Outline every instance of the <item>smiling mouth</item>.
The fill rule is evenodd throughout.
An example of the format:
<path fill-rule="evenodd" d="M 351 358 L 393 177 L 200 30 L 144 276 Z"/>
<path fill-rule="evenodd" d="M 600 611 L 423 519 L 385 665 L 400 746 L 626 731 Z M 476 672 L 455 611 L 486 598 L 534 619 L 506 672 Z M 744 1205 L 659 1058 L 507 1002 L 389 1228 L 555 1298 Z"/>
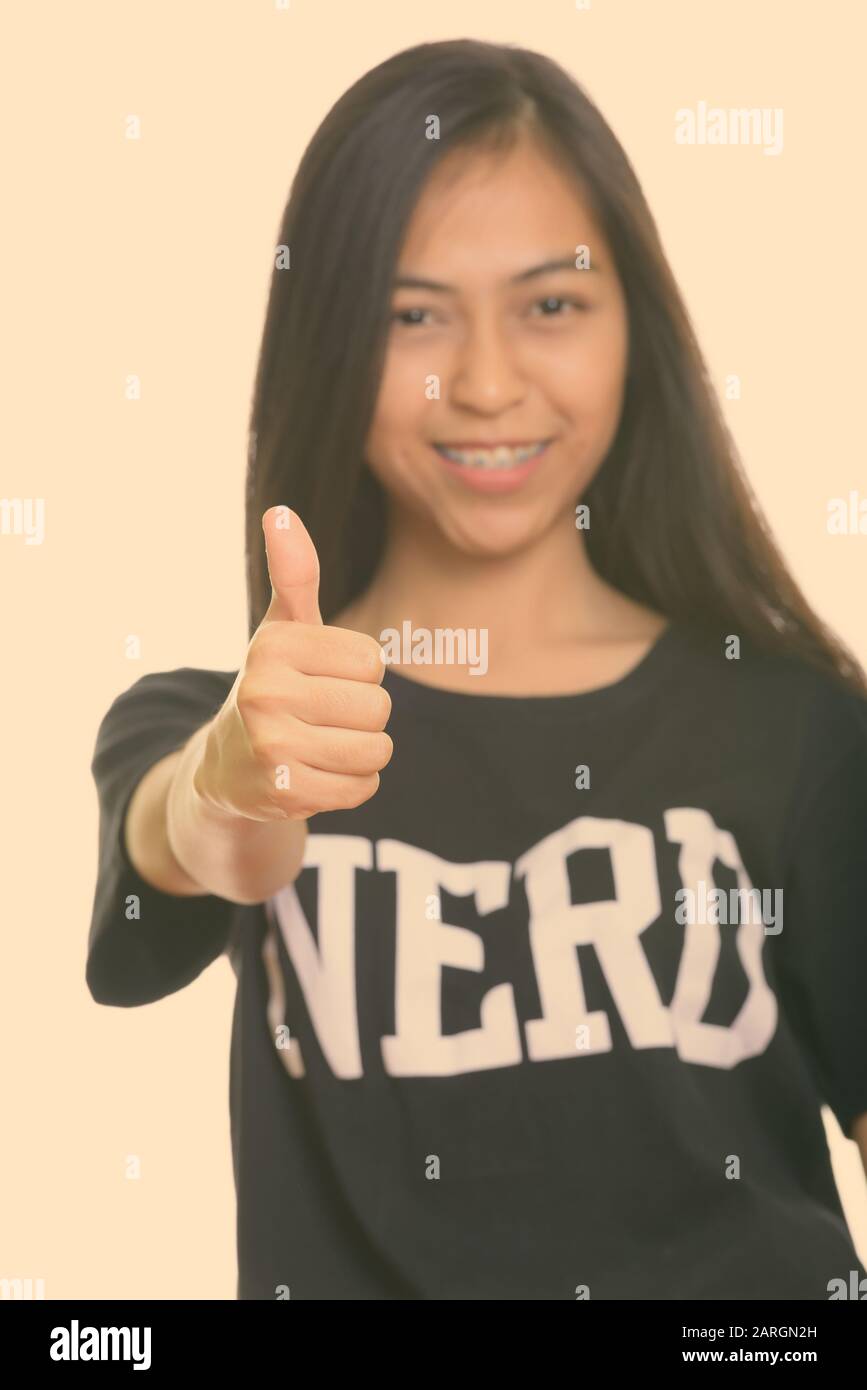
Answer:
<path fill-rule="evenodd" d="M 537 456 L 548 446 L 551 440 L 543 440 L 530 445 L 513 447 L 502 445 L 492 449 L 482 448 L 458 449 L 439 444 L 433 446 L 442 457 L 465 468 L 483 471 L 499 471 L 506 472 L 518 468 Z"/>

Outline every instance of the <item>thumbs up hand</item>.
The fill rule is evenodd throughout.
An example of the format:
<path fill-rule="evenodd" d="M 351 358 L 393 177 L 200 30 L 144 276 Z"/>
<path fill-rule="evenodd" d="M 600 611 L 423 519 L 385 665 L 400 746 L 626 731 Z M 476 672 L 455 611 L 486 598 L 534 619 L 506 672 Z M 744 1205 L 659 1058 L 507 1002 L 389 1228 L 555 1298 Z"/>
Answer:
<path fill-rule="evenodd" d="M 210 726 L 193 782 L 198 794 L 220 809 L 254 820 L 304 820 L 319 812 L 357 807 L 372 796 L 380 785 L 379 771 L 389 762 L 394 746 L 384 727 L 391 713 L 391 699 L 381 683 L 385 669 L 379 644 L 369 635 L 323 624 L 318 604 L 319 562 L 313 543 L 299 516 L 285 507 L 272 507 L 262 516 L 272 596 L 269 607 L 251 641 L 230 694 Z"/>
<path fill-rule="evenodd" d="M 319 575 L 319 561 L 314 545 L 300 518 L 286 507 L 273 507 L 263 515 L 267 564 L 272 587 L 272 599 L 263 621 L 294 621 L 311 625 L 323 625 L 318 603 Z"/>

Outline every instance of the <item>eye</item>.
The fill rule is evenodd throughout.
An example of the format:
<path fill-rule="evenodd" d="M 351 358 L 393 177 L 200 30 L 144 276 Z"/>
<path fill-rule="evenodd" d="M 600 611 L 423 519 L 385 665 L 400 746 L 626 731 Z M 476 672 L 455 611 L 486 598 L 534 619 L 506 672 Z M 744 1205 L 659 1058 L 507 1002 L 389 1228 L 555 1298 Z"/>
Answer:
<path fill-rule="evenodd" d="M 564 316 L 561 310 L 564 305 L 579 312 L 586 311 L 588 305 L 583 301 L 551 295 L 536 302 L 532 308 L 537 309 L 542 306 L 541 317 L 560 317 Z"/>
<path fill-rule="evenodd" d="M 424 326 L 423 322 L 424 316 L 430 314 L 429 310 L 418 308 L 410 308 L 394 311 L 391 316 L 391 321 L 407 327 L 420 326 Z"/>

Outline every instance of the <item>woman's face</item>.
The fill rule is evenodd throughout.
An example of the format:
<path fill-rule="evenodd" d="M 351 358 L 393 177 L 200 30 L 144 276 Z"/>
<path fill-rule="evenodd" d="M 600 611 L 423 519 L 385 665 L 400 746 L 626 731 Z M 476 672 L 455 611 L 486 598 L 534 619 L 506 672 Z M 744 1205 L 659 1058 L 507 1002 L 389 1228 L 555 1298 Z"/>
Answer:
<path fill-rule="evenodd" d="M 526 139 L 505 154 L 455 151 L 434 171 L 414 211 L 397 268 L 388 348 L 365 458 L 396 506 L 438 529 L 452 546 L 467 554 L 501 556 L 532 543 L 573 510 L 613 441 L 621 412 L 628 350 L 628 328 L 624 294 L 602 235 L 575 186 Z M 589 247 L 590 269 L 575 269 L 576 247 Z"/>

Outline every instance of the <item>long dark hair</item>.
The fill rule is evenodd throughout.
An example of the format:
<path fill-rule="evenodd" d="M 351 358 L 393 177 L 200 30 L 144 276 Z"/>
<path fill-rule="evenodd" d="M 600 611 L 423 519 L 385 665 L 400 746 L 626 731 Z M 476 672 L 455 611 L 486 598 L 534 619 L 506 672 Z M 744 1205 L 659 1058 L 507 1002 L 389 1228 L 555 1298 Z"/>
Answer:
<path fill-rule="evenodd" d="M 750 636 L 764 649 L 802 658 L 867 696 L 867 679 L 852 654 L 810 608 L 781 557 L 745 477 L 640 184 L 617 138 L 579 85 L 552 59 L 525 49 L 467 39 L 419 45 L 385 60 L 350 87 L 318 127 L 298 167 L 278 235 L 290 265 L 275 264 L 253 397 L 246 495 L 246 543 L 249 632 L 254 633 L 271 599 L 260 518 L 269 506 L 286 503 L 300 513 L 321 557 L 320 606 L 325 623 L 366 588 L 376 571 L 385 535 L 385 494 L 363 457 L 385 355 L 394 269 L 416 199 L 438 159 L 459 146 L 504 148 L 526 131 L 579 182 L 611 249 L 628 308 L 630 355 L 622 415 L 615 441 L 582 500 L 590 506 L 587 552 L 598 574 L 627 596 L 691 627 Z M 439 139 L 425 138 L 432 114 L 439 118 Z"/>

